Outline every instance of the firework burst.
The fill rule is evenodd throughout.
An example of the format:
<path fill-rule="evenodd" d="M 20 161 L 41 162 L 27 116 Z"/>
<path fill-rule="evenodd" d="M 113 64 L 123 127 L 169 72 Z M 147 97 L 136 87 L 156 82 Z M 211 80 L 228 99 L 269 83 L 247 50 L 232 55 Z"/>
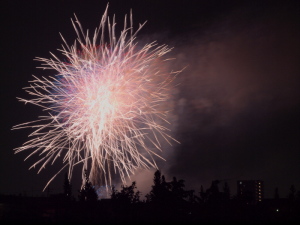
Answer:
<path fill-rule="evenodd" d="M 66 167 L 69 168 L 69 180 L 72 175 L 73 167 L 78 164 L 82 164 L 82 176 L 85 170 L 89 170 L 90 180 L 95 184 L 112 185 L 111 174 L 118 174 L 123 182 L 138 168 L 157 168 L 154 157 L 160 157 L 161 146 L 160 139 L 164 139 L 168 142 L 173 139 L 168 134 L 168 130 L 162 122 L 167 123 L 166 116 L 169 109 L 163 106 L 170 97 L 171 83 L 178 72 L 166 72 L 164 65 L 166 60 L 163 56 L 172 49 L 164 45 L 159 46 L 154 42 L 139 48 L 135 41 L 137 32 L 142 28 L 143 24 L 134 32 L 132 26 L 132 14 L 130 14 L 130 27 L 127 26 L 127 19 L 125 15 L 124 27 L 117 39 L 115 29 L 115 18 L 111 21 L 107 15 L 107 7 L 101 19 L 100 27 L 95 30 L 92 38 L 89 38 L 89 33 L 84 31 L 76 16 L 72 23 L 77 34 L 77 39 L 71 47 L 61 35 L 64 43 L 61 50 L 64 60 L 60 60 L 57 56 L 51 53 L 52 59 L 36 58 L 36 60 L 41 61 L 43 69 L 51 69 L 56 71 L 56 76 L 42 77 L 33 76 L 34 80 L 30 81 L 29 87 L 24 88 L 31 97 L 30 99 L 17 98 L 22 102 L 37 105 L 48 113 L 44 116 L 40 116 L 38 120 L 17 125 L 12 129 L 35 128 L 29 136 L 31 139 L 15 150 L 15 154 L 31 148 L 32 151 L 27 158 L 35 154 L 39 154 L 41 158 L 30 167 L 40 166 L 39 173 L 48 163 L 54 163 L 58 157 L 62 157 L 64 165 L 49 181 L 46 186 L 54 179 L 56 175 Z"/>

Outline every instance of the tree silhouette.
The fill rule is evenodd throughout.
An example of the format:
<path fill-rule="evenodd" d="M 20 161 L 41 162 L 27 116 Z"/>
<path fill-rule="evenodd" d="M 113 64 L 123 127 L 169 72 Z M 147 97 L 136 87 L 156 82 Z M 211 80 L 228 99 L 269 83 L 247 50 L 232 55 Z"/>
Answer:
<path fill-rule="evenodd" d="M 98 200 L 98 196 L 92 184 L 89 180 L 89 178 L 87 174 L 87 170 L 85 170 L 85 184 L 81 189 L 79 192 L 79 196 L 78 197 L 80 201 L 95 202 Z"/>
<path fill-rule="evenodd" d="M 227 182 L 225 182 L 224 185 L 223 190 L 224 194 L 224 198 L 226 201 L 230 200 L 230 190 L 229 186 Z"/>
<path fill-rule="evenodd" d="M 165 181 L 165 180 L 164 176 L 162 176 L 160 171 L 158 169 L 154 174 L 154 180 L 153 178 L 154 184 L 152 187 L 152 189 L 149 194 L 146 195 L 147 201 L 149 202 L 153 202 L 162 201 L 166 198 L 167 188 L 167 184 Z"/>
<path fill-rule="evenodd" d="M 65 172 L 64 186 L 63 184 L 64 191 L 64 195 L 69 201 L 72 197 L 72 184 L 71 186 L 70 182 L 68 178 L 68 174 L 66 173 Z"/>
<path fill-rule="evenodd" d="M 204 189 L 202 185 L 201 184 L 199 195 L 200 193 L 200 197 L 201 203 L 206 203 L 207 201 L 207 193 L 204 192 Z"/>
<path fill-rule="evenodd" d="M 219 202 L 221 198 L 219 189 L 218 184 L 220 183 L 219 180 L 214 180 L 211 185 L 209 189 L 206 190 L 207 198 L 209 202 L 214 204 Z"/>
<path fill-rule="evenodd" d="M 176 177 L 173 177 L 173 179 L 170 183 L 171 191 L 172 198 L 175 200 L 182 200 L 188 196 L 188 192 L 184 190 L 185 185 L 184 184 L 184 180 L 180 179 L 181 180 L 177 180 Z"/>
<path fill-rule="evenodd" d="M 122 188 L 121 191 L 117 191 L 114 186 L 113 188 L 112 186 L 112 191 L 111 198 L 112 200 L 121 204 L 125 204 L 126 205 L 138 203 L 140 200 L 140 192 L 134 190 L 138 187 L 136 187 L 136 182 L 132 182 L 132 185 L 128 186 L 122 185 L 121 188 Z"/>
<path fill-rule="evenodd" d="M 186 191 L 187 196 L 188 200 L 188 202 L 194 204 L 194 203 L 198 203 L 200 199 L 199 198 L 199 197 L 195 195 L 195 190 L 188 190 L 190 191 Z"/>
<path fill-rule="evenodd" d="M 180 201 L 188 197 L 190 192 L 185 190 L 184 189 L 185 185 L 184 184 L 184 180 L 177 180 L 175 176 L 171 182 L 166 182 L 165 178 L 158 169 L 154 174 L 154 180 L 153 178 L 154 184 L 150 192 L 146 197 L 148 202 L 170 202 L 168 203 Z"/>
<path fill-rule="evenodd" d="M 288 199 L 289 197 L 290 202 L 294 202 L 296 198 L 296 190 L 294 185 L 291 185 L 289 194 Z"/>

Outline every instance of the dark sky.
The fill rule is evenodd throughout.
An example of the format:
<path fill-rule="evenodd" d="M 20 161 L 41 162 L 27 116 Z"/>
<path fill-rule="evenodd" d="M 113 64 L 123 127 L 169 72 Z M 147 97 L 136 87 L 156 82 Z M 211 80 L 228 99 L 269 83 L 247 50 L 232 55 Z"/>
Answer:
<path fill-rule="evenodd" d="M 299 1 L 223 1 L 209 0 L 187 1 L 110 1 L 109 16 L 115 13 L 118 25 L 122 28 L 124 15 L 132 8 L 135 27 L 146 20 L 148 21 L 138 37 L 140 43 L 156 40 L 161 44 L 167 44 L 175 49 L 168 56 L 176 58 L 171 65 L 174 70 L 186 67 L 176 81 L 181 84 L 174 89 L 174 109 L 169 118 L 172 123 L 172 135 L 182 143 L 165 149 L 163 155 L 168 161 L 159 163 L 163 173 L 169 178 L 176 176 L 185 180 L 187 187 L 199 191 L 201 183 L 207 189 L 212 180 L 218 179 L 230 183 L 234 195 L 236 179 L 260 179 L 264 181 L 266 196 L 271 198 L 275 187 L 279 187 L 279 194 L 284 198 L 288 193 L 289 188 L 293 183 L 300 191 L 300 111 L 299 78 L 300 74 L 299 21 L 300 10 Z M 61 47 L 60 31 L 70 44 L 76 37 L 70 19 L 75 12 L 85 29 L 95 30 L 108 1 L 42 1 L 7 1 L 2 5 L 1 20 L 1 65 L 2 69 L 1 84 L 1 110 L 0 193 L 13 194 L 25 192 L 29 195 L 39 195 L 47 181 L 60 167 L 59 163 L 49 166 L 37 176 L 37 169 L 27 170 L 38 157 L 22 162 L 28 154 L 22 153 L 14 155 L 13 150 L 27 140 L 28 131 L 10 131 L 13 125 L 36 119 L 40 112 L 39 108 L 18 102 L 16 97 L 27 97 L 22 88 L 27 86 L 32 74 L 39 76 L 52 74 L 35 68 L 40 65 L 32 59 L 36 57 L 50 58 L 49 51 L 57 53 L 56 49 Z M 145 194 L 152 181 L 153 171 L 139 173 L 132 178 L 137 180 L 137 185 Z M 53 192 L 62 191 L 63 173 L 50 186 Z M 75 187 L 79 184 L 81 177 L 80 172 L 72 181 Z"/>

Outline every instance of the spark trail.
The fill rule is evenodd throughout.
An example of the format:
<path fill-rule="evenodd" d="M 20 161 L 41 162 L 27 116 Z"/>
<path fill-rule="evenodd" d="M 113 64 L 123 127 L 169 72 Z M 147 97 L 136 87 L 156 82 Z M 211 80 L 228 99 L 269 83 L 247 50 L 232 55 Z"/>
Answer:
<path fill-rule="evenodd" d="M 15 149 L 15 153 L 31 149 L 32 151 L 25 160 L 35 154 L 39 154 L 40 159 L 29 168 L 40 166 L 38 173 L 49 164 L 55 162 L 59 157 L 63 157 L 63 167 L 50 179 L 45 188 L 66 166 L 71 180 L 74 165 L 82 164 L 82 174 L 84 182 L 84 171 L 89 170 L 91 183 L 98 184 L 112 185 L 112 173 L 119 175 L 123 183 L 138 168 L 157 168 L 154 157 L 160 157 L 161 146 L 159 141 L 163 139 L 168 142 L 175 139 L 168 135 L 169 131 L 164 124 L 168 123 L 167 118 L 168 108 L 166 103 L 170 98 L 170 91 L 172 87 L 172 82 L 178 72 L 166 72 L 164 55 L 172 50 L 165 45 L 158 46 L 155 41 L 140 48 L 135 41 L 137 33 L 145 24 L 140 24 L 137 31 L 133 31 L 132 13 L 130 16 L 130 24 L 128 28 L 126 15 L 124 22 L 124 27 L 117 39 L 115 28 L 115 16 L 111 22 L 107 14 L 107 7 L 98 26 L 90 39 L 89 33 L 84 31 L 76 16 L 72 23 L 77 34 L 77 38 L 73 45 L 69 46 L 61 34 L 64 43 L 61 50 L 64 60 L 60 60 L 57 56 L 51 53 L 52 58 L 35 58 L 42 63 L 41 69 L 51 69 L 56 71 L 56 76 L 42 77 L 33 76 L 34 80 L 30 81 L 29 87 L 24 88 L 31 97 L 30 99 L 17 98 L 22 102 L 40 106 L 47 114 L 34 121 L 16 125 L 12 129 L 35 128 L 29 136 L 31 139 Z M 108 30 L 108 35 L 103 31 Z"/>

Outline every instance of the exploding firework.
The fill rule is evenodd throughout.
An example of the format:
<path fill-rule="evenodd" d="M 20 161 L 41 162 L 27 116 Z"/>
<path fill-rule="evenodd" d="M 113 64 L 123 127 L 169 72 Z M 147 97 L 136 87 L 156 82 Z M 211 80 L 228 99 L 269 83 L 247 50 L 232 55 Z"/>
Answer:
<path fill-rule="evenodd" d="M 32 98 L 28 99 L 18 98 L 21 102 L 34 104 L 44 109 L 48 113 L 34 121 L 16 125 L 12 129 L 32 128 L 36 129 L 29 135 L 31 139 L 15 150 L 15 154 L 32 148 L 32 151 L 27 158 L 35 154 L 39 154 L 41 158 L 30 167 L 40 166 L 38 173 L 49 163 L 54 163 L 58 157 L 63 157 L 63 166 L 49 181 L 46 186 L 67 166 L 70 180 L 74 166 L 78 164 L 82 164 L 82 176 L 88 169 L 91 182 L 95 184 L 112 185 L 112 175 L 117 174 L 123 182 L 138 168 L 157 168 L 154 157 L 160 157 L 161 146 L 159 141 L 163 139 L 170 143 L 173 138 L 168 135 L 168 130 L 164 124 L 169 122 L 165 119 L 169 109 L 164 106 L 170 97 L 171 84 L 178 72 L 166 72 L 164 65 L 166 60 L 163 56 L 171 50 L 165 45 L 158 46 L 155 41 L 140 48 L 135 41 L 137 33 L 145 24 L 140 24 L 138 30 L 133 32 L 132 14 L 130 14 L 130 27 L 127 26 L 127 19 L 125 15 L 124 28 L 117 39 L 115 28 L 115 18 L 111 21 L 107 14 L 107 7 L 99 25 L 95 31 L 93 37 L 89 38 L 88 30 L 86 34 L 77 18 L 72 23 L 77 34 L 77 40 L 70 47 L 62 36 L 63 44 L 61 51 L 64 59 L 60 60 L 57 56 L 51 53 L 52 58 L 35 58 L 43 64 L 40 68 L 56 70 L 56 76 L 42 77 L 33 76 L 34 80 L 30 81 L 29 87 L 24 88 Z"/>

